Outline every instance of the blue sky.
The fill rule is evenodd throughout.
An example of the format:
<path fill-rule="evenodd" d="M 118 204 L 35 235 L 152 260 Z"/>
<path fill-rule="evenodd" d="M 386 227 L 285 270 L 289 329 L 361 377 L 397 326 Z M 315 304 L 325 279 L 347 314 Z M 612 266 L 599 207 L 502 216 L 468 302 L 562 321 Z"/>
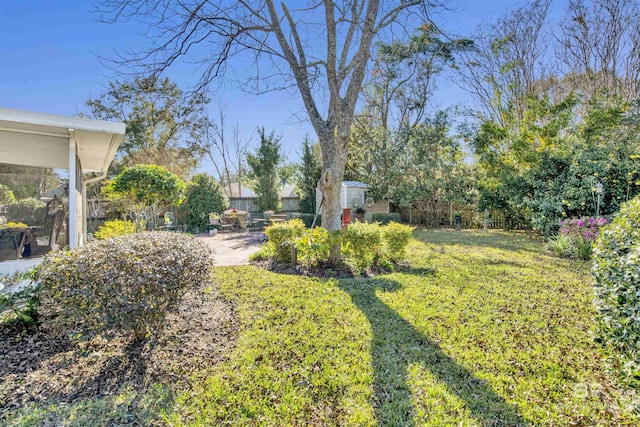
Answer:
<path fill-rule="evenodd" d="M 98 56 L 107 56 L 115 50 L 122 51 L 145 47 L 146 40 L 138 35 L 140 28 L 132 24 L 105 24 L 97 22 L 88 1 L 66 0 L 0 0 L 0 107 L 20 109 L 66 115 L 73 115 L 86 111 L 84 104 L 88 98 L 100 96 L 108 82 L 117 76 L 101 64 Z M 228 127 L 238 123 L 244 135 L 249 136 L 259 126 L 264 126 L 268 132 L 272 130 L 281 135 L 284 150 L 290 160 L 297 160 L 304 135 L 308 133 L 314 141 L 313 128 L 307 123 L 300 123 L 295 114 L 303 117 L 302 104 L 297 98 L 284 93 L 272 93 L 260 96 L 247 94 L 229 85 L 212 94 L 211 113 L 216 117 L 218 103 L 226 104 L 225 111 Z M 466 33 L 484 21 L 492 19 L 512 8 L 515 3 L 505 0 L 487 2 L 460 0 L 450 4 L 459 11 L 445 14 L 437 20 L 441 26 L 457 33 Z M 167 76 L 185 89 L 193 82 L 193 70 L 175 68 L 169 70 Z M 443 106 L 455 104 L 463 93 L 445 85 L 440 88 L 451 96 L 441 96 Z M 212 166 L 204 164 L 202 169 L 213 174 Z"/>

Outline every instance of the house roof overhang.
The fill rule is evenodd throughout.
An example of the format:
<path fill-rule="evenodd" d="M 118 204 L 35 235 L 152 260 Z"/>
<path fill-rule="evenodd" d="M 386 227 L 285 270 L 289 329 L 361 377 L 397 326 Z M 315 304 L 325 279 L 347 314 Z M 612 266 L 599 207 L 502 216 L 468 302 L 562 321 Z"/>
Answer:
<path fill-rule="evenodd" d="M 78 156 L 83 172 L 106 172 L 117 151 L 118 146 L 124 140 L 125 125 L 121 123 L 24 111 L 4 108 L 0 108 L 0 163 L 39 167 L 69 169 L 69 146 L 71 137 L 75 138 Z"/>

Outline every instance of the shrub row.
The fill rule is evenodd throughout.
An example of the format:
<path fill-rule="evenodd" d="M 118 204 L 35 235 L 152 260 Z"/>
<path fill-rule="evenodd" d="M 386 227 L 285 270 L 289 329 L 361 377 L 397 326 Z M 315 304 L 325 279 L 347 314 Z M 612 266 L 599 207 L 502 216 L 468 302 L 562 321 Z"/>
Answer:
<path fill-rule="evenodd" d="M 373 214 L 372 215 L 372 221 L 374 222 L 378 222 L 383 225 L 386 225 L 392 222 L 401 223 L 401 217 L 399 213 L 375 213 Z"/>
<path fill-rule="evenodd" d="M 75 338 L 86 338 L 99 334 L 108 335 L 119 332 L 133 331 L 137 338 L 143 338 L 161 327 L 167 310 L 175 305 L 184 291 L 210 279 L 213 253 L 209 246 L 191 236 L 180 233 L 162 232 L 143 232 L 96 241 L 70 251 L 47 255 L 38 272 L 41 291 L 41 304 L 39 311 L 54 330 L 71 332 Z"/>
<path fill-rule="evenodd" d="M 375 223 L 355 222 L 348 225 L 342 232 L 330 233 L 319 227 L 311 229 L 305 228 L 304 224 L 301 219 L 294 219 L 286 222 L 272 225 L 265 230 L 269 240 L 261 253 L 257 257 L 272 257 L 281 262 L 291 262 L 291 250 L 294 245 L 298 252 L 298 263 L 308 266 L 316 266 L 329 260 L 331 245 L 337 240 L 341 242 L 341 250 L 343 258 L 361 272 L 366 270 L 375 265 L 385 264 L 391 261 L 397 262 L 405 257 L 405 249 L 412 235 L 412 227 L 392 222 L 385 226 Z"/>

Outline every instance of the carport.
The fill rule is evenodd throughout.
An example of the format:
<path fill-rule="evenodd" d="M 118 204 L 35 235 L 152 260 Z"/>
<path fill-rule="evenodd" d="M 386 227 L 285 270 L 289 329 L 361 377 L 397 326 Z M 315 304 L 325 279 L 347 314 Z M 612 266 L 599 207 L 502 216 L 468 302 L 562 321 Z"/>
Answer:
<path fill-rule="evenodd" d="M 121 123 L 9 109 L 0 108 L 0 163 L 15 165 L 69 170 L 69 201 L 68 218 L 69 246 L 72 248 L 83 244 L 86 236 L 86 185 L 105 177 L 108 169 L 125 134 L 125 125 Z M 0 267 L 0 274 L 9 269 Z"/>

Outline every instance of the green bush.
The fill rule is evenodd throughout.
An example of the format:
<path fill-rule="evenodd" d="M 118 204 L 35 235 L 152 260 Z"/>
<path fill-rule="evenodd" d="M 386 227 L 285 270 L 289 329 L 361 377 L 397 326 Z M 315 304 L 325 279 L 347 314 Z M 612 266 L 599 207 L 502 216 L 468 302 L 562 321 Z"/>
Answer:
<path fill-rule="evenodd" d="M 275 254 L 277 260 L 281 262 L 291 262 L 291 249 L 296 239 L 303 235 L 305 228 L 305 223 L 300 219 L 293 219 L 288 221 L 274 224 L 266 228 L 265 232 L 269 239 L 267 245 L 269 248 L 268 252 Z"/>
<path fill-rule="evenodd" d="M 130 221 L 125 221 L 117 219 L 107 221 L 94 233 L 94 237 L 97 239 L 103 240 L 108 238 L 125 235 L 131 234 L 135 233 L 136 229 L 135 224 Z"/>
<path fill-rule="evenodd" d="M 342 238 L 342 250 L 347 260 L 351 262 L 359 271 L 365 271 L 374 264 L 381 253 L 382 236 L 381 235 L 381 226 L 377 223 L 367 223 L 357 221 L 349 224 L 343 231 Z"/>
<path fill-rule="evenodd" d="M 392 222 L 401 223 L 401 217 L 399 213 L 376 213 L 372 214 L 372 221 L 374 222 L 378 222 L 382 225 L 384 225 L 388 224 Z"/>
<path fill-rule="evenodd" d="M 186 189 L 186 199 L 179 212 L 181 219 L 192 233 L 206 232 L 209 228 L 209 213 L 223 213 L 228 207 L 228 200 L 223 189 L 216 179 L 204 173 L 193 176 Z"/>
<path fill-rule="evenodd" d="M 37 319 L 37 308 L 39 304 L 39 286 L 33 284 L 34 270 L 32 269 L 25 272 L 21 272 L 8 275 L 0 275 L 0 323 L 6 322 L 11 323 L 21 323 L 25 325 L 33 324 Z M 15 285 L 24 281 L 31 281 L 31 283 L 20 290 L 16 292 L 7 292 L 2 285 Z"/>
<path fill-rule="evenodd" d="M 14 203 L 15 203 L 15 197 L 13 191 L 6 186 L 2 184 L 0 184 L 0 206 L 7 205 Z"/>
<path fill-rule="evenodd" d="M 298 253 L 298 260 L 301 265 L 312 266 L 328 261 L 330 254 L 330 250 L 331 244 L 327 230 L 321 227 L 316 227 L 312 229 L 306 229 L 301 236 L 295 242 Z"/>
<path fill-rule="evenodd" d="M 595 279 L 596 335 L 597 339 L 604 347 L 608 355 L 608 365 L 618 373 L 622 383 L 640 389 L 640 198 L 636 198 L 622 205 L 620 212 L 611 225 L 605 227 L 596 242 L 592 272 Z"/>
<path fill-rule="evenodd" d="M 405 255 L 406 248 L 412 236 L 412 227 L 395 222 L 391 222 L 382 228 L 382 236 L 384 243 L 387 257 L 393 261 L 397 261 L 403 259 Z"/>
<path fill-rule="evenodd" d="M 307 228 L 311 228 L 312 227 L 315 216 L 315 214 L 307 213 L 303 213 L 299 215 L 299 217 L 304 223 Z M 318 217 L 316 221 L 316 227 L 322 226 L 321 225 L 321 215 L 318 215 Z"/>
<path fill-rule="evenodd" d="M 29 225 L 44 224 L 44 217 L 46 213 L 46 204 L 43 202 L 35 198 L 25 198 L 7 206 L 7 218 L 12 221 L 25 223 Z"/>
<path fill-rule="evenodd" d="M 134 332 L 136 337 L 141 339 L 160 328 L 168 310 L 175 306 L 184 291 L 210 280 L 213 253 L 209 246 L 189 235 L 169 232 L 145 232 L 96 241 L 72 250 L 48 255 L 40 266 L 38 273 L 41 291 L 40 314 L 54 330 L 65 331 L 78 340 L 100 334 L 107 336 L 123 332 Z"/>

